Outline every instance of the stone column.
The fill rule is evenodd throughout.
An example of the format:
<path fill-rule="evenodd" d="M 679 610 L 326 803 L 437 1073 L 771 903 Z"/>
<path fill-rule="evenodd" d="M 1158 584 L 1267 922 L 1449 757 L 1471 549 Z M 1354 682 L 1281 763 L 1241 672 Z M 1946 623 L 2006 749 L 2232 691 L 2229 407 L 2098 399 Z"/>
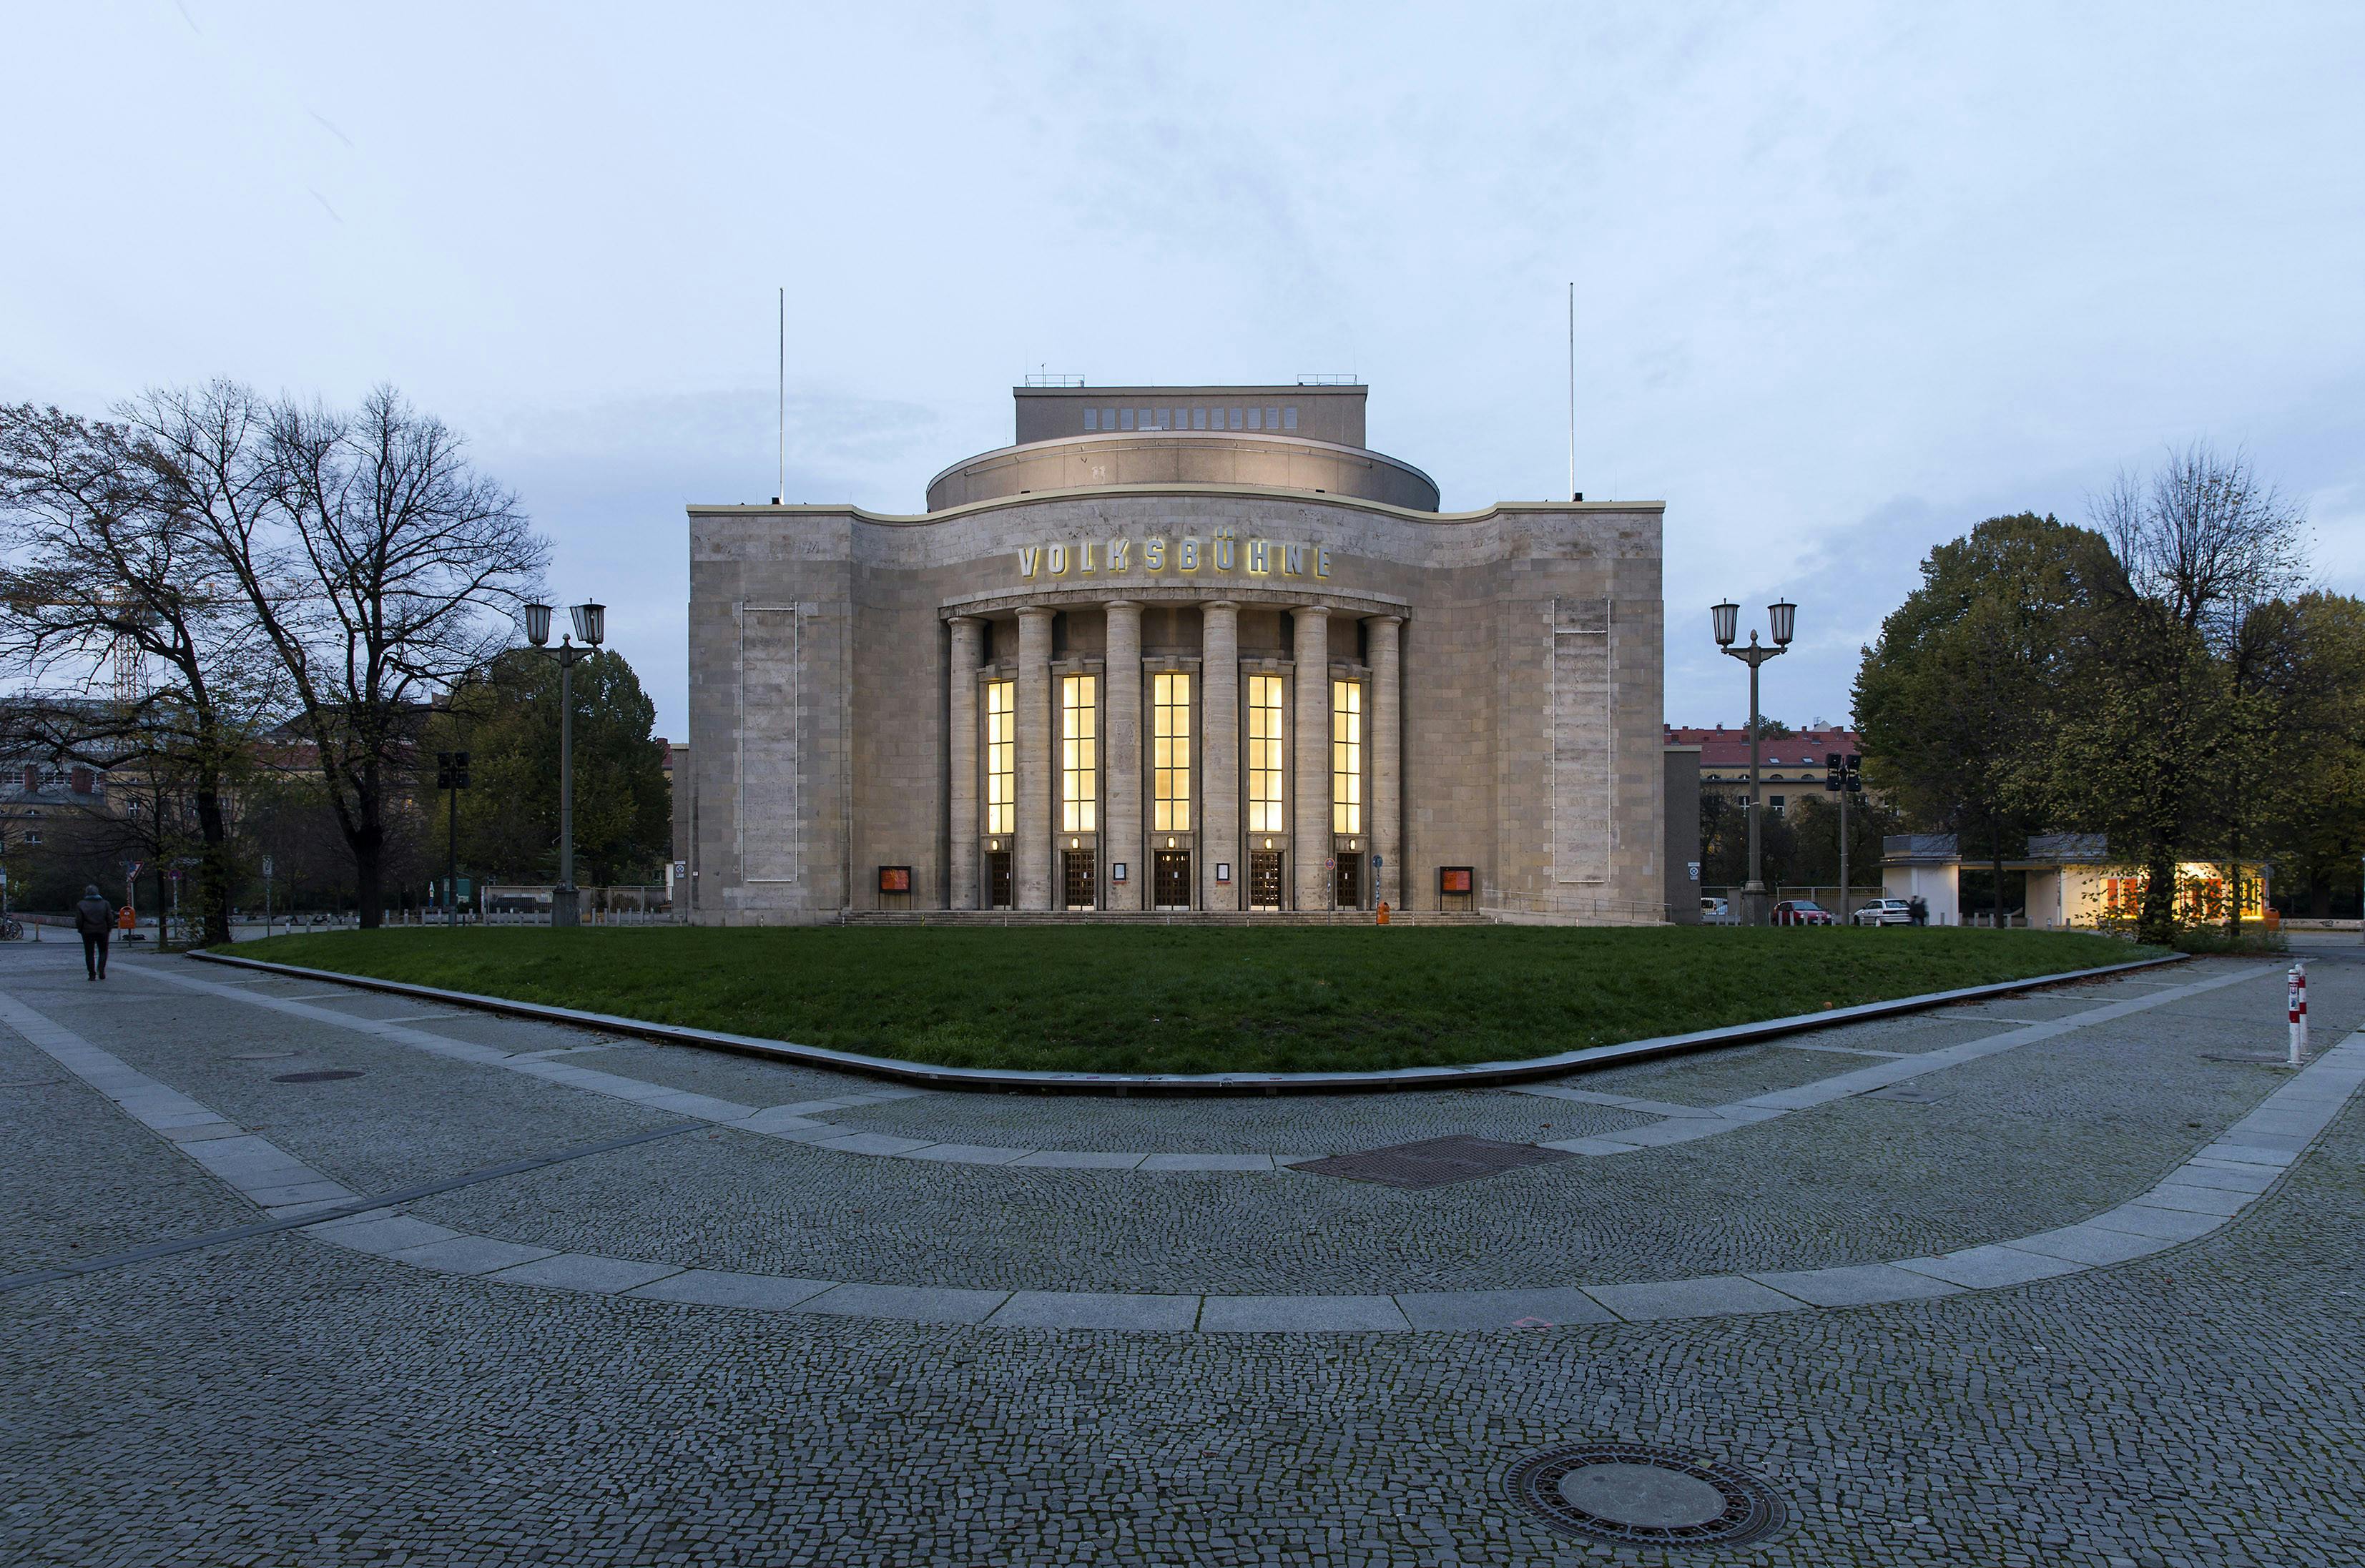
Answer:
<path fill-rule="evenodd" d="M 1053 610 L 1029 606 L 1019 609 L 1019 649 L 1015 685 L 1015 769 L 1014 902 L 1020 910 L 1047 910 L 1052 907 L 1051 824 L 1056 771 L 1053 754 L 1050 672 Z"/>
<path fill-rule="evenodd" d="M 1372 745 L 1369 828 L 1372 853 L 1382 862 L 1373 879 L 1373 897 L 1403 908 L 1402 825 L 1399 638 L 1401 617 L 1379 616 L 1367 619 L 1371 685 L 1367 719 Z"/>
<path fill-rule="evenodd" d="M 1143 908 L 1149 872 L 1144 853 L 1142 771 L 1144 753 L 1139 603 L 1120 599 L 1107 602 L 1104 671 L 1104 794 L 1103 799 L 1104 857 L 1110 867 L 1121 862 L 1127 867 L 1126 882 L 1106 882 L 1106 907 L 1125 911 Z"/>
<path fill-rule="evenodd" d="M 981 665 L 982 622 L 973 617 L 955 617 L 949 622 L 951 641 L 947 678 L 949 739 L 949 827 L 948 909 L 980 908 L 980 848 L 978 671 Z"/>
<path fill-rule="evenodd" d="M 1328 864 L 1332 851 L 1329 763 L 1331 728 L 1328 609 L 1302 606 L 1293 610 L 1295 679 L 1293 770 L 1294 833 L 1292 854 L 1295 907 L 1303 910 L 1330 909 L 1335 890 Z"/>
<path fill-rule="evenodd" d="M 1239 710 L 1237 602 L 1215 601 L 1203 605 L 1201 802 L 1200 824 L 1202 905 L 1212 910 L 1232 911 L 1242 908 L 1247 869 L 1241 858 Z M 1215 879 L 1218 864 L 1232 868 L 1229 885 L 1218 885 Z"/>

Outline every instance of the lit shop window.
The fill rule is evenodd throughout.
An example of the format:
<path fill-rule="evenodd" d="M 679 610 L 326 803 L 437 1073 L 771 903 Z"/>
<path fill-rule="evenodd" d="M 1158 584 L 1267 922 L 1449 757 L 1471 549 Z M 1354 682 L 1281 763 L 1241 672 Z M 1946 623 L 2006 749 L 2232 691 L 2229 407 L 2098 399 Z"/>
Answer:
<path fill-rule="evenodd" d="M 987 811 L 985 829 L 990 834 L 1014 833 L 1014 682 L 1003 680 L 989 682 L 986 690 Z"/>
<path fill-rule="evenodd" d="M 1333 681 L 1333 774 L 1334 833 L 1361 834 L 1362 790 L 1361 686 L 1358 681 Z"/>
<path fill-rule="evenodd" d="M 1249 829 L 1255 834 L 1288 831 L 1284 814 L 1284 789 L 1283 679 L 1279 676 L 1251 675 L 1248 680 L 1249 790 Z"/>
<path fill-rule="evenodd" d="M 1061 768 L 1062 832 L 1096 832 L 1097 725 L 1096 678 L 1093 676 L 1063 676 L 1061 682 L 1062 736 Z"/>
<path fill-rule="evenodd" d="M 1158 672 L 1152 679 L 1153 826 L 1158 831 L 1188 831 L 1191 826 L 1191 677 L 1185 672 Z"/>

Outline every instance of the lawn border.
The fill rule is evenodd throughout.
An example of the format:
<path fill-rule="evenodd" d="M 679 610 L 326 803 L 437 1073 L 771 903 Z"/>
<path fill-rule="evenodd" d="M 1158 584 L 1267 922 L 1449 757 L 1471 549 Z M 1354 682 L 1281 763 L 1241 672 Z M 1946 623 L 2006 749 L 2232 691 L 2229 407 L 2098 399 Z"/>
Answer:
<path fill-rule="evenodd" d="M 339 984 L 510 1016 L 750 1056 L 936 1089 L 975 1092 L 1177 1095 L 1237 1095 L 1455 1089 L 1513 1083 L 1697 1050 L 1718 1048 L 2186 961 L 2189 955 L 2178 954 L 1714 1028 L 1598 1046 L 1520 1060 L 1365 1071 L 1193 1074 L 1102 1074 L 1028 1070 L 956 1068 L 720 1032 L 199 950 L 186 955 L 196 960 Z"/>

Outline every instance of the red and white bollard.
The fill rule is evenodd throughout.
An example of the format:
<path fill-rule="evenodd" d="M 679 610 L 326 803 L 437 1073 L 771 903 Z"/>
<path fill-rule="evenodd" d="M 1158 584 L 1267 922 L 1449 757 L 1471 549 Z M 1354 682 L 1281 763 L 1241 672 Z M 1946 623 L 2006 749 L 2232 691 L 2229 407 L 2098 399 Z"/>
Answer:
<path fill-rule="evenodd" d="M 2303 963 L 2294 963 L 2287 972 L 2287 998 L 2289 1027 L 2289 1066 L 2296 1068 L 2301 1065 L 2306 1047 L 2308 1032 L 2306 997 L 2306 980 Z"/>

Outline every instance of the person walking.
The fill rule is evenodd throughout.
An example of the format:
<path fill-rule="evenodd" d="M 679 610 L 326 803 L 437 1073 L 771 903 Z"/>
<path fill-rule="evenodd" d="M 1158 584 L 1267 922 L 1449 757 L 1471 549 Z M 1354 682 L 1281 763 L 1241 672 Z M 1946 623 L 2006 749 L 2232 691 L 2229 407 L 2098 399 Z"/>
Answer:
<path fill-rule="evenodd" d="M 84 897 L 75 907 L 75 924 L 83 941 L 88 980 L 95 981 L 106 978 L 110 935 L 115 923 L 115 911 L 95 885 L 87 885 Z"/>

